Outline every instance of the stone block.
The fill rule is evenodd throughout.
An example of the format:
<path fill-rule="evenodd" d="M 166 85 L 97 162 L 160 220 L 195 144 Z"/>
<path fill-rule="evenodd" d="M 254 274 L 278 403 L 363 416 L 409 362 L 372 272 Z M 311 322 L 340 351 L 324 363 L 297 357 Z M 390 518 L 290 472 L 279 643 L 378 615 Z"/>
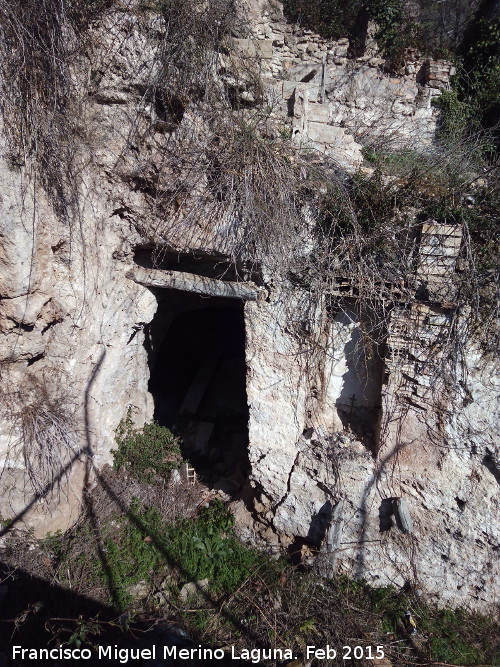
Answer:
<path fill-rule="evenodd" d="M 422 253 L 420 255 L 420 264 L 423 266 L 436 267 L 434 266 L 450 267 L 454 265 L 456 258 L 455 254 L 451 256 L 435 255 L 430 255 Z"/>
<path fill-rule="evenodd" d="M 240 39 L 234 39 L 235 46 L 241 56 L 249 58 L 254 58 L 271 59 L 273 55 L 273 45 L 272 40 L 268 39 L 253 40 L 246 38 L 242 38 Z"/>
<path fill-rule="evenodd" d="M 394 113 L 406 116 L 411 115 L 413 112 L 413 108 L 412 106 L 401 101 L 395 101 L 392 107 L 392 110 Z"/>
<path fill-rule="evenodd" d="M 93 100 L 98 104 L 106 105 L 127 104 L 128 100 L 128 95 L 124 92 L 119 90 L 113 89 L 101 89 L 95 94 Z"/>
<path fill-rule="evenodd" d="M 435 266 L 420 266 L 417 273 L 419 278 L 425 280 L 430 280 L 434 279 L 443 278 L 449 275 L 453 271 L 453 267 Z"/>
<path fill-rule="evenodd" d="M 451 236 L 440 236 L 438 237 L 434 237 L 434 239 L 438 240 L 441 248 L 454 248 L 458 252 L 461 246 L 462 241 L 461 237 Z M 427 245 L 427 242 L 424 236 L 424 245 Z"/>
<path fill-rule="evenodd" d="M 422 228 L 422 234 L 435 234 L 440 235 L 461 237 L 461 227 L 458 225 L 451 225 L 439 224 L 435 222 L 431 221 L 432 222 L 423 223 Z"/>
<path fill-rule="evenodd" d="M 310 105 L 308 110 L 307 117 L 309 121 L 321 123 L 328 123 L 330 119 L 330 110 L 329 106 L 323 104 L 315 103 Z"/>
<path fill-rule="evenodd" d="M 234 46 L 240 56 L 248 56 L 255 57 L 255 50 L 253 46 L 254 40 L 246 38 L 234 38 L 233 41 Z"/>
<path fill-rule="evenodd" d="M 404 89 L 405 98 L 408 100 L 414 100 L 415 98 L 418 94 L 418 88 L 415 86 L 405 86 Z"/>
<path fill-rule="evenodd" d="M 289 99 L 296 91 L 303 94 L 307 92 L 308 100 L 314 101 L 318 98 L 319 92 L 319 87 L 313 84 L 300 82 L 290 81 L 283 81 L 283 95 L 284 99 Z"/>
<path fill-rule="evenodd" d="M 428 315 L 428 323 L 430 326 L 434 326 L 438 327 L 447 326 L 450 324 L 450 319 L 448 316 L 440 314 Z M 425 384 L 423 381 L 421 384 Z"/>
<path fill-rule="evenodd" d="M 431 118 L 434 114 L 434 109 L 433 109 L 429 107 L 420 107 L 417 109 L 415 109 L 414 118 L 420 118 L 424 120 Z"/>
<path fill-rule="evenodd" d="M 273 42 L 269 38 L 264 40 L 259 40 L 256 44 L 257 53 L 258 57 L 265 59 L 271 59 L 273 55 Z"/>
<path fill-rule="evenodd" d="M 347 56 L 347 51 L 349 47 L 342 44 L 335 47 L 335 55 L 339 58 L 346 58 Z"/>
<path fill-rule="evenodd" d="M 194 582 L 189 582 L 185 584 L 180 591 L 179 596 L 182 602 L 186 602 L 190 600 L 196 601 L 198 605 L 206 599 L 209 586 L 209 579 L 205 579 Z"/>
<path fill-rule="evenodd" d="M 451 257 L 455 258 L 457 256 L 460 245 L 456 246 L 443 246 L 439 243 L 435 245 L 420 245 L 420 252 L 422 256 L 443 257 Z"/>
<path fill-rule="evenodd" d="M 305 147 L 308 149 L 315 150 L 322 153 L 328 153 L 325 149 L 325 144 L 319 143 L 320 142 L 315 142 L 310 140 L 306 137 L 304 141 L 303 142 L 303 147 Z M 301 139 L 303 139 L 302 136 Z"/>
<path fill-rule="evenodd" d="M 342 128 L 324 124 L 325 123 L 313 122 L 308 122 L 307 134 L 308 138 L 312 141 L 324 144 L 335 144 L 337 145 L 346 143 L 347 138 L 345 134 L 345 130 Z"/>
<path fill-rule="evenodd" d="M 301 83 L 316 83 L 321 78 L 321 69 L 315 65 L 307 64 L 298 64 L 289 67 L 286 74 L 286 78 Z"/>
<path fill-rule="evenodd" d="M 278 47 L 283 46 L 285 42 L 285 38 L 284 34 L 280 33 L 274 33 L 271 35 L 271 39 L 273 46 Z"/>

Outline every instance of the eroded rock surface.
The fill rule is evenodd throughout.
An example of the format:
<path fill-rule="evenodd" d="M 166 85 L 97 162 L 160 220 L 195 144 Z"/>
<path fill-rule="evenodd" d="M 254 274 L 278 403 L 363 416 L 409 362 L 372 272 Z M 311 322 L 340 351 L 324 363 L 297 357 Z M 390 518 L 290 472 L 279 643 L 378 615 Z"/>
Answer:
<path fill-rule="evenodd" d="M 321 551 L 324 571 L 340 570 L 380 585 L 411 583 L 441 601 L 485 609 L 497 600 L 499 529 L 499 452 L 493 420 L 498 411 L 494 364 L 471 343 L 453 360 L 446 383 L 438 383 L 428 352 L 446 335 L 451 319 L 448 273 L 454 271 L 459 231 L 438 229 L 430 221 L 426 234 L 444 238 L 446 272 L 433 272 L 425 261 L 420 269 L 432 277 L 433 302 L 408 311 L 391 310 L 385 355 L 368 359 L 358 354 L 362 328 L 354 308 L 342 307 L 322 333 L 325 353 L 319 368 L 291 325 L 304 294 L 283 277 L 263 274 L 262 298 L 244 302 L 250 472 L 242 499 L 236 505 L 240 531 L 246 539 L 280 548 L 306 544 Z M 149 391 L 150 327 L 158 307 L 158 293 L 128 277 L 137 248 L 151 249 L 163 213 L 155 207 L 155 188 L 168 187 L 168 174 L 158 177 L 165 147 L 171 136 L 191 138 L 205 127 L 190 110 L 169 130 L 142 98 L 145 82 L 155 65 L 154 35 L 165 29 L 159 18 L 147 13 L 140 17 L 117 7 L 95 27 L 94 61 L 100 64 L 99 85 L 82 107 L 82 123 L 89 133 L 79 147 L 79 212 L 71 226 L 57 215 L 41 188 L 31 184 L 25 169 L 13 168 L 5 142 L 1 146 L 0 313 L 2 404 L 0 459 L 2 464 L 0 513 L 5 520 L 21 517 L 40 534 L 72 525 L 80 509 L 83 487 L 93 481 L 92 469 L 111 461 L 115 429 L 130 406 L 137 424 L 152 419 L 155 404 Z M 408 62 L 401 75 L 387 75 L 377 54 L 347 59 L 348 41 L 329 42 L 285 24 L 278 2 L 273 10 L 251 5 L 250 36 L 237 38 L 241 56 L 259 61 L 273 115 L 301 147 L 310 147 L 335 159 L 350 174 L 362 164 L 361 144 L 382 131 L 395 142 L 431 143 L 436 129 L 436 112 L 430 101 L 446 85 L 450 69 L 446 63 Z M 74 446 L 59 445 L 53 460 L 60 468 L 54 479 L 39 474 L 45 497 L 34 497 L 27 475 L 23 430 L 33 409 L 47 409 L 60 420 Z M 179 257 L 197 253 L 215 265 L 231 257 L 231 244 L 238 234 L 234 220 L 220 219 L 215 226 L 170 225 L 164 244 Z M 395 519 L 392 500 L 405 497 L 414 527 L 411 533 L 402 532 Z M 137 127 L 154 123 L 158 132 L 139 149 L 130 139 Z"/>

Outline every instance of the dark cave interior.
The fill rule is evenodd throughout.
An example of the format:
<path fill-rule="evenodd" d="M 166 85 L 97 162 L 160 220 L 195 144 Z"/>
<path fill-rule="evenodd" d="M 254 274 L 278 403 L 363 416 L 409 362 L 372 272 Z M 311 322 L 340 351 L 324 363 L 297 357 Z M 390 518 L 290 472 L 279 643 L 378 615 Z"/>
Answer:
<path fill-rule="evenodd" d="M 149 355 L 150 377 L 149 388 L 155 403 L 155 420 L 160 424 L 168 427 L 182 439 L 182 453 L 194 468 L 202 482 L 231 494 L 237 493 L 243 486 L 249 471 L 248 452 L 248 409 L 246 393 L 245 332 L 242 300 L 208 297 L 186 292 L 159 289 L 154 291 L 158 301 L 158 309 L 149 328 Z"/>

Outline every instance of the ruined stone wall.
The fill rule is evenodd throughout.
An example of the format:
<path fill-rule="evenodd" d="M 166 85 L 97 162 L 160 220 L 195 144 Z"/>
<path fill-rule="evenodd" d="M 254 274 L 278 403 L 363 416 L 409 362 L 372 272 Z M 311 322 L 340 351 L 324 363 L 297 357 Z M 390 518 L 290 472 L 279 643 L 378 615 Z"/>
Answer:
<path fill-rule="evenodd" d="M 363 55 L 356 57 L 348 57 L 350 44 L 347 38 L 334 41 L 323 39 L 309 30 L 286 24 L 279 3 L 263 8 L 259 15 L 250 14 L 252 35 L 235 41 L 244 57 L 258 59 L 264 83 L 268 89 L 269 103 L 282 118 L 290 116 L 292 121 L 290 130 L 294 139 L 300 146 L 322 151 L 334 157 L 344 169 L 351 171 L 361 166 L 361 146 L 414 148 L 420 150 L 431 145 L 434 140 L 438 111 L 432 102 L 443 90 L 449 88 L 449 78 L 455 72 L 451 64 L 443 60 L 433 61 L 423 58 L 413 51 L 408 51 L 404 60 L 395 66 L 381 56 L 373 39 L 367 41 Z"/>

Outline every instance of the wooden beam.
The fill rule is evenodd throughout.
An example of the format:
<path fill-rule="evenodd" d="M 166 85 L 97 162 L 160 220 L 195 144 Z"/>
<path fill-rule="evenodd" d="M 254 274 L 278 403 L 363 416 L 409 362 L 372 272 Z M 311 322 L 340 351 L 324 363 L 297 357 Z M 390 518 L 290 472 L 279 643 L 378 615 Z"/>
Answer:
<path fill-rule="evenodd" d="M 222 349 L 215 349 L 210 352 L 199 368 L 190 386 L 179 411 L 179 415 L 195 415 L 214 374 L 222 353 Z"/>
<path fill-rule="evenodd" d="M 251 301 L 255 301 L 262 297 L 262 291 L 253 282 L 237 282 L 225 281 L 189 273 L 169 270 L 147 269 L 136 267 L 126 273 L 127 278 L 147 287 L 154 287 L 180 290 L 210 296 L 234 298 Z"/>

